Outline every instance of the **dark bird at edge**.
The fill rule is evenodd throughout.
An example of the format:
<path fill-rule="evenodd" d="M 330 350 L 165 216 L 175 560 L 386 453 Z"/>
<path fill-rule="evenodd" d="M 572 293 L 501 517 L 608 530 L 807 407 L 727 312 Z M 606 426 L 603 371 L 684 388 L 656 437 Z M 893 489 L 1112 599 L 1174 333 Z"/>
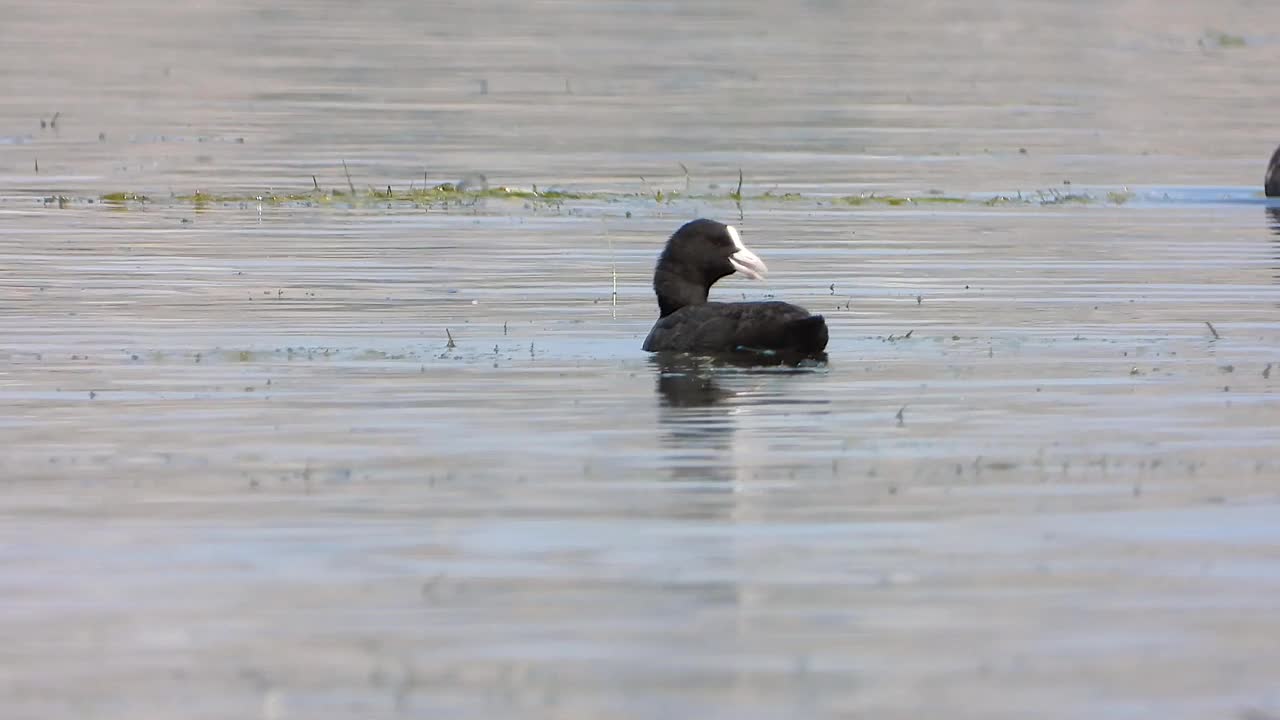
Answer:
<path fill-rule="evenodd" d="M 1278 147 L 1271 157 L 1265 178 L 1264 190 L 1267 197 L 1280 197 L 1280 147 Z"/>

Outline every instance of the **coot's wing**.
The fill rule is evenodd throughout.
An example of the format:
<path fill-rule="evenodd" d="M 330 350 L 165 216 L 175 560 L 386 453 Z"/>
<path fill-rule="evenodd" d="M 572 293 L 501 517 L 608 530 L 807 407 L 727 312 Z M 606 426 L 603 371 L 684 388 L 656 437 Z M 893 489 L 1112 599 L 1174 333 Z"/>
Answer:
<path fill-rule="evenodd" d="M 735 337 L 739 323 L 740 311 L 731 305 L 719 303 L 709 303 L 699 305 L 687 306 L 658 320 L 645 341 L 644 347 L 646 351 L 703 352 L 727 352 L 735 349 Z"/>
<path fill-rule="evenodd" d="M 737 310 L 734 337 L 735 345 L 749 349 L 800 349 L 789 347 L 796 342 L 792 328 L 794 322 L 812 317 L 802 307 L 779 301 L 750 303 L 736 303 L 731 305 Z"/>

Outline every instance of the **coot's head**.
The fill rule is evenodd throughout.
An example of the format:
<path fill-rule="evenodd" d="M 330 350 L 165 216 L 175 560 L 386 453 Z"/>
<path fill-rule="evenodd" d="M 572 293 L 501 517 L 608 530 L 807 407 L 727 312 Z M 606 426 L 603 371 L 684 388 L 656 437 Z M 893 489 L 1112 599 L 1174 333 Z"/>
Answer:
<path fill-rule="evenodd" d="M 662 317 L 687 305 L 705 303 L 711 286 L 720 278 L 737 272 L 756 280 L 763 280 L 768 270 L 762 260 L 744 245 L 737 230 L 732 226 L 708 219 L 698 219 L 685 224 L 670 237 L 655 269 L 654 282 Z"/>

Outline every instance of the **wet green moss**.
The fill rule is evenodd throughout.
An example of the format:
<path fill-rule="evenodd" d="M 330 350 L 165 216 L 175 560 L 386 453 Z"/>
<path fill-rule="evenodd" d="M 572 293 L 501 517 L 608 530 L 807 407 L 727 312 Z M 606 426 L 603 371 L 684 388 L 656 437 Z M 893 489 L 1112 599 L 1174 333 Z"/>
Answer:
<path fill-rule="evenodd" d="M 217 194 L 198 191 L 188 195 L 172 195 L 172 201 L 183 204 L 190 204 L 198 208 L 206 207 L 212 204 L 245 203 L 259 203 L 278 204 L 302 202 L 322 202 L 329 198 L 326 194 L 314 192 L 308 193 L 286 193 L 282 194 L 274 193 L 255 195 L 225 194 Z M 335 191 L 334 196 L 339 194 Z"/>
<path fill-rule="evenodd" d="M 1247 43 L 1244 37 L 1216 30 L 1210 30 L 1205 32 L 1200 41 L 1201 46 L 1221 48 L 1238 48 L 1245 47 Z"/>
<path fill-rule="evenodd" d="M 905 205 L 928 204 L 962 204 L 968 202 L 965 198 L 956 197 L 929 195 L 914 197 L 882 195 L 870 194 L 840 197 L 837 202 L 852 206 L 857 206 L 871 204 L 882 204 L 896 207 Z"/>
<path fill-rule="evenodd" d="M 388 194 L 382 194 L 380 199 L 407 200 L 425 203 L 450 202 L 465 202 L 483 199 L 516 200 L 552 202 L 571 200 L 607 199 L 608 194 L 600 193 L 586 193 L 557 190 L 539 190 L 536 185 L 529 190 L 505 187 L 496 187 L 479 190 L 460 189 L 449 182 L 432 187 L 410 190 L 399 194 L 393 190 Z"/>
<path fill-rule="evenodd" d="M 434 186 L 357 190 L 353 193 L 348 189 L 317 189 L 301 192 L 235 193 L 211 193 L 199 190 L 189 194 L 174 194 L 167 199 L 174 205 L 187 205 L 197 210 L 218 206 L 271 205 L 365 207 L 391 207 L 395 205 L 419 208 L 467 207 L 488 200 L 523 203 L 526 208 L 559 208 L 575 202 L 654 202 L 667 205 L 685 201 L 712 203 L 720 202 L 747 203 L 804 203 L 855 207 L 873 205 L 888 207 L 979 204 L 989 206 L 1012 204 L 1036 204 L 1099 203 L 1124 204 L 1135 196 L 1130 191 L 1110 192 L 1099 196 L 1053 189 L 987 197 L 943 195 L 938 191 L 909 196 L 868 193 L 838 197 L 812 195 L 790 192 L 779 194 L 767 191 L 757 195 L 744 195 L 739 189 L 720 193 L 692 194 L 657 189 L 649 192 L 583 192 L 554 189 L 495 187 L 479 189 L 461 188 L 449 182 Z M 157 202 L 140 193 L 121 191 L 99 196 L 102 202 L 126 209 L 131 205 Z"/>
<path fill-rule="evenodd" d="M 543 203 L 558 203 L 571 200 L 608 200 L 615 196 L 607 193 L 588 193 L 557 190 L 539 190 L 535 185 L 531 190 L 503 187 L 489 188 L 478 190 L 460 189 L 452 184 L 447 183 L 431 187 L 397 190 L 392 188 L 350 192 L 339 189 L 281 193 L 245 194 L 230 193 L 222 194 L 199 191 L 189 194 L 176 194 L 171 198 L 174 202 L 199 206 L 214 204 L 264 203 L 271 204 L 326 204 L 341 203 L 353 205 L 371 205 L 390 202 L 425 205 L 446 204 L 465 204 L 487 199 L 521 201 Z M 102 196 L 104 201 L 129 202 L 146 199 L 133 193 L 119 192 Z"/>
<path fill-rule="evenodd" d="M 1078 193 L 1054 193 L 1046 197 L 1039 197 L 1033 201 L 1043 205 L 1066 204 L 1088 204 L 1096 202 L 1097 198 L 1088 194 Z"/>
<path fill-rule="evenodd" d="M 129 203 L 143 203 L 149 200 L 147 196 L 131 192 L 116 192 L 100 196 L 100 201 L 106 203 L 124 204 Z"/>
<path fill-rule="evenodd" d="M 1077 204 L 1081 205 L 1100 204 L 1122 205 L 1135 197 L 1135 193 L 1127 190 L 1109 192 L 1104 195 L 1094 195 L 1082 192 L 1065 192 L 1055 189 L 1048 189 L 1010 195 L 997 195 L 986 199 L 981 203 L 987 206 L 1014 205 L 1038 205 L 1047 206 Z"/>

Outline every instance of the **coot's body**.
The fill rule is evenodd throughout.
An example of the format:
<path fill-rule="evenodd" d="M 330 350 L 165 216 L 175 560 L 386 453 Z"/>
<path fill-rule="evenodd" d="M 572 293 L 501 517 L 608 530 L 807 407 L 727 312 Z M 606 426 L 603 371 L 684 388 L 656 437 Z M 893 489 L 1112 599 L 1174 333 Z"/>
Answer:
<path fill-rule="evenodd" d="M 783 302 L 757 302 L 723 303 L 707 301 L 710 287 L 720 278 L 738 271 L 754 279 L 763 279 L 767 269 L 763 262 L 743 245 L 735 228 L 712 220 L 700 219 L 685 224 L 671 236 L 655 268 L 654 283 L 661 315 L 646 339 L 643 348 L 655 352 L 667 351 L 706 354 L 750 352 L 809 357 L 821 355 L 827 343 L 828 334 L 824 319 L 797 306 Z"/>
<path fill-rule="evenodd" d="M 1271 157 L 1265 179 L 1264 189 L 1266 197 L 1280 197 L 1280 147 L 1278 147 Z"/>
<path fill-rule="evenodd" d="M 783 302 L 756 302 L 726 303 L 711 302 L 687 306 L 658 320 L 645 342 L 644 349 L 651 351 L 673 350 L 681 352 L 710 353 L 745 351 L 779 351 L 806 355 L 823 352 L 827 343 L 828 337 L 824 319 L 797 306 Z"/>

